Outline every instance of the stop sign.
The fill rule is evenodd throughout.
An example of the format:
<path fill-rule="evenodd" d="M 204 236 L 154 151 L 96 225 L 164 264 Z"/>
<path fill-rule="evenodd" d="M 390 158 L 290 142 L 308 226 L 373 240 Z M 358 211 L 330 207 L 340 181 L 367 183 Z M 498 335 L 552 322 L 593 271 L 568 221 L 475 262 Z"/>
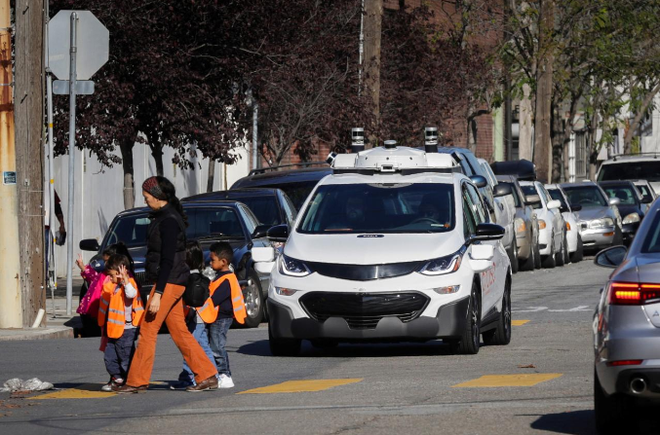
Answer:
<path fill-rule="evenodd" d="M 76 12 L 78 16 L 77 33 L 76 80 L 89 80 L 109 59 L 109 30 L 89 11 L 61 10 L 49 21 L 48 28 L 49 60 L 49 68 L 56 77 L 61 80 L 69 80 L 70 52 L 70 18 L 72 13 Z"/>

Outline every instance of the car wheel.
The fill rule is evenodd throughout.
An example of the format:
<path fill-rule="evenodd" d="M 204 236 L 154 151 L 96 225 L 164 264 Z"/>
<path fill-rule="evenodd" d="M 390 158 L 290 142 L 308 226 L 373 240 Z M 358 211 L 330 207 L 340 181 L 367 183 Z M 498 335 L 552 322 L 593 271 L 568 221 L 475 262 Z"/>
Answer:
<path fill-rule="evenodd" d="M 514 237 L 510 248 L 510 252 L 507 252 L 508 255 L 510 260 L 511 266 L 511 270 L 514 274 L 518 272 L 519 265 L 518 262 L 517 245 L 515 237 Z"/>
<path fill-rule="evenodd" d="M 479 295 L 479 288 L 476 283 L 473 283 L 467 314 L 467 323 L 466 328 L 460 340 L 456 340 L 450 341 L 450 346 L 453 353 L 458 354 L 477 354 L 479 350 L 481 336 L 480 332 L 481 314 L 481 309 Z"/>
<path fill-rule="evenodd" d="M 584 249 L 582 240 L 580 235 L 578 234 L 577 250 L 569 256 L 571 257 L 571 262 L 575 263 L 579 262 L 583 260 L 584 253 Z"/>
<path fill-rule="evenodd" d="M 520 261 L 519 270 L 523 271 L 527 271 L 534 270 L 536 261 L 536 255 L 533 247 L 530 247 L 530 251 L 527 259 Z"/>
<path fill-rule="evenodd" d="M 597 432 L 602 435 L 617 434 L 626 432 L 623 427 L 624 416 L 627 412 L 627 404 L 626 397 L 621 395 L 615 394 L 610 396 L 606 396 L 599 381 L 596 371 L 594 369 L 594 413 Z"/>
<path fill-rule="evenodd" d="M 244 327 L 249 328 L 254 328 L 259 326 L 264 316 L 264 308 L 263 297 L 260 282 L 258 276 L 254 270 L 250 270 L 248 274 L 248 285 L 243 289 L 243 293 L 247 317 L 246 316 Z"/>
<path fill-rule="evenodd" d="M 537 239 L 537 241 L 534 245 L 533 251 L 534 253 L 534 265 L 535 269 L 539 269 L 542 267 L 542 263 L 539 245 Z"/>
<path fill-rule="evenodd" d="M 301 339 L 292 339 L 278 338 L 274 337 L 272 333 L 272 329 L 269 324 L 269 346 L 272 356 L 296 356 L 299 354 L 301 346 Z"/>
<path fill-rule="evenodd" d="M 545 257 L 542 261 L 542 267 L 545 268 L 554 268 L 556 265 L 556 258 L 554 244 L 554 235 L 552 235 L 551 239 L 550 237 L 551 243 L 551 250 L 550 254 Z"/>
<path fill-rule="evenodd" d="M 566 259 L 567 255 L 567 249 L 566 238 L 564 235 L 562 238 L 561 248 L 560 252 L 556 254 L 555 258 L 555 262 L 557 266 L 562 266 L 567 263 Z"/>
<path fill-rule="evenodd" d="M 511 286 L 509 276 L 507 279 L 503 295 L 502 304 L 502 309 L 500 313 L 496 329 L 488 331 L 483 334 L 484 343 L 488 345 L 506 345 L 510 343 L 511 337 L 511 294 L 510 290 Z"/>

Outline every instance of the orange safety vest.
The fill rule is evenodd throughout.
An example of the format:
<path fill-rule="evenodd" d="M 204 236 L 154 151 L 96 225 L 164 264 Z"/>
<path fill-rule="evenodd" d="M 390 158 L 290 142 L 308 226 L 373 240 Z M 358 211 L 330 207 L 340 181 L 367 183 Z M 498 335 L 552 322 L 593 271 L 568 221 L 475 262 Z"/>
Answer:
<path fill-rule="evenodd" d="M 243 324 L 247 316 L 242 290 L 234 273 L 230 273 L 224 275 L 218 279 L 211 282 L 209 292 L 211 297 L 215 291 L 225 280 L 229 280 L 231 291 L 231 297 L 234 317 L 238 323 Z M 218 311 L 218 307 L 215 307 L 210 296 L 202 307 L 197 308 L 197 312 L 204 322 L 207 324 L 213 323 L 217 319 Z"/>
<path fill-rule="evenodd" d="M 122 288 L 116 292 L 115 291 L 119 285 L 114 283 L 108 278 L 103 286 L 101 297 L 99 305 L 98 320 L 99 326 L 106 326 L 107 336 L 110 338 L 120 338 L 124 332 L 126 320 L 125 313 L 125 294 Z M 130 282 L 138 292 L 132 303 L 132 325 L 138 327 L 144 314 L 144 307 L 141 300 L 136 282 L 131 277 Z"/>

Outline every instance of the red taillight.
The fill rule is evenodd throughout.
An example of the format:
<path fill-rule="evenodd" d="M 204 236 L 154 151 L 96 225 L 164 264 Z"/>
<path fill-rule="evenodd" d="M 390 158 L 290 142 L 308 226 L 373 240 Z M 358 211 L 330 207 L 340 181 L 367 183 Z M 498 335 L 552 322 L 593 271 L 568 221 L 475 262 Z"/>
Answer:
<path fill-rule="evenodd" d="M 620 360 L 618 361 L 613 361 L 607 362 L 607 366 L 621 366 L 634 365 L 638 365 L 642 364 L 643 360 Z"/>
<path fill-rule="evenodd" d="M 654 299 L 660 299 L 660 285 L 656 284 L 622 283 L 624 282 L 611 282 L 609 293 L 610 295 L 610 304 L 621 305 L 643 305 L 646 301 Z"/>

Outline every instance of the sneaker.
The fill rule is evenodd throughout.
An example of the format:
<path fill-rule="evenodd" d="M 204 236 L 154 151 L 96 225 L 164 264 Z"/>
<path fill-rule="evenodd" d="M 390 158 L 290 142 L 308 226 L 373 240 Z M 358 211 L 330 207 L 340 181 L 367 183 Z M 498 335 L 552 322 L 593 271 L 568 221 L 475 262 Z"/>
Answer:
<path fill-rule="evenodd" d="M 225 374 L 220 374 L 219 377 L 218 388 L 232 388 L 235 386 L 231 377 Z"/>
<path fill-rule="evenodd" d="M 113 378 L 105 385 L 101 388 L 101 391 L 108 392 L 114 391 L 113 386 L 115 388 L 124 384 L 124 380 L 121 378 Z"/>
<path fill-rule="evenodd" d="M 185 389 L 190 386 L 194 385 L 195 384 L 189 381 L 179 380 L 180 381 L 170 383 L 168 387 L 172 390 L 178 390 Z"/>

